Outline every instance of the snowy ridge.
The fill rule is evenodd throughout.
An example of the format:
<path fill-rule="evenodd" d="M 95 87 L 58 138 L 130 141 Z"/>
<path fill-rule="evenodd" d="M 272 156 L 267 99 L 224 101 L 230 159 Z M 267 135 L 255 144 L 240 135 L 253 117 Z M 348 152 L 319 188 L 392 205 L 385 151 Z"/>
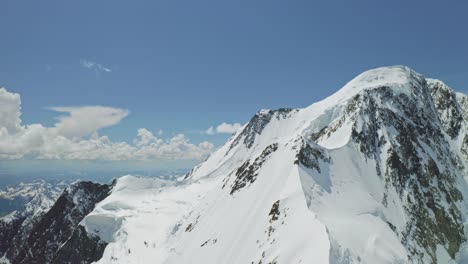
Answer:
<path fill-rule="evenodd" d="M 98 236 L 108 244 L 99 263 L 460 263 L 467 259 L 466 226 L 468 186 L 465 179 L 467 175 L 467 97 L 455 92 L 438 81 L 427 79 L 405 66 L 394 66 L 371 70 L 358 76 L 333 95 L 304 109 L 261 110 L 222 147 L 178 182 L 165 181 L 127 176 L 118 180 L 110 195 L 99 204 L 81 223 L 88 233 Z"/>

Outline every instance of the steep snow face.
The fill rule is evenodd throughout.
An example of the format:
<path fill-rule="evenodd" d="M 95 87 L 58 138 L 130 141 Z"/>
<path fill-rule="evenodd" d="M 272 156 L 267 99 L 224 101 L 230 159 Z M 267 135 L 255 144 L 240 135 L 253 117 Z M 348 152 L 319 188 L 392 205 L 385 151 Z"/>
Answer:
<path fill-rule="evenodd" d="M 345 166 L 346 170 L 341 171 L 336 175 L 351 177 L 351 182 L 367 185 L 365 189 L 360 188 L 353 191 L 349 198 L 358 197 L 355 193 L 371 195 L 375 203 L 372 210 L 364 210 L 365 214 L 374 215 L 389 226 L 405 248 L 412 261 L 435 262 L 445 254 L 454 259 L 466 239 L 463 222 L 466 209 L 463 199 L 466 188 L 463 157 L 459 153 L 459 145 L 448 136 L 449 126 L 442 125 L 453 123 L 452 117 L 442 116 L 443 108 L 437 105 L 450 98 L 441 99 L 432 94 L 425 80 L 416 74 L 414 80 L 408 83 L 408 93 L 395 92 L 393 87 L 384 85 L 355 95 L 348 104 L 342 117 L 317 133 L 312 134 L 312 139 L 318 142 L 328 139 L 341 130 L 351 130 L 351 142 L 347 146 L 332 151 L 332 160 L 337 161 L 330 169 L 333 177 L 333 171 L 350 160 L 354 162 Z M 347 152 L 339 158 L 333 158 L 333 154 L 340 153 L 351 147 L 360 153 Z M 347 184 L 346 189 L 340 192 L 338 197 L 353 189 L 351 184 Z M 323 197 L 312 195 L 312 204 Z M 326 197 L 323 202 L 329 208 L 330 197 Z M 343 252 L 345 257 L 349 254 L 353 255 L 352 250 Z M 346 223 L 340 223 L 336 228 L 344 227 Z M 346 195 L 338 200 L 349 200 Z M 333 226 L 327 224 L 332 234 Z M 353 167 L 361 168 L 353 173 Z M 356 250 L 357 254 L 362 254 L 362 250 Z M 356 245 L 355 239 L 351 245 Z M 345 241 L 338 239 L 338 243 Z M 458 105 L 455 100 L 453 104 Z"/>
<path fill-rule="evenodd" d="M 429 80 L 403 65 L 375 69 L 361 74 L 333 95 L 304 109 L 261 110 L 222 147 L 178 182 L 126 177 L 119 179 L 110 196 L 103 200 L 81 223 L 87 232 L 98 236 L 109 244 L 98 263 L 417 263 L 456 263 L 466 258 L 466 239 L 467 185 L 465 179 L 467 172 L 466 97 L 433 80 Z"/>

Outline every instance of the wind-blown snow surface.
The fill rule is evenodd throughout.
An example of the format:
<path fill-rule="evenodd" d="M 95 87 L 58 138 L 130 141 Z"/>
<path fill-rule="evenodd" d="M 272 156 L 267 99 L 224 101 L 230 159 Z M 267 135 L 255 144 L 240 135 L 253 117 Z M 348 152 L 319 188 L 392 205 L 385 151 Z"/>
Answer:
<path fill-rule="evenodd" d="M 468 150 L 466 96 L 455 92 L 439 81 L 427 79 L 403 65 L 375 69 L 361 74 L 333 95 L 304 109 L 262 110 L 206 161 L 193 169 L 185 178 L 175 182 L 126 176 L 118 180 L 110 196 L 101 202 L 82 222 L 88 232 L 93 233 L 108 243 L 100 263 L 438 263 L 466 261 L 466 210 Z"/>

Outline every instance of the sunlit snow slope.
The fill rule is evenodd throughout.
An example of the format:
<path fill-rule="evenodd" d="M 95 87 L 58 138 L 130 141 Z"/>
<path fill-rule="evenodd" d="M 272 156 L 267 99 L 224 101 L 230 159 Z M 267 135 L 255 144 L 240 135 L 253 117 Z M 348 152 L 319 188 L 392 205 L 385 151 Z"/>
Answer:
<path fill-rule="evenodd" d="M 465 262 L 467 195 L 468 138 L 467 134 L 468 102 L 466 95 L 455 92 L 438 80 L 427 79 L 403 65 L 370 70 L 358 76 L 333 95 L 304 109 L 261 110 L 222 147 L 178 182 L 165 181 L 127 176 L 118 180 L 110 196 L 103 200 L 82 222 L 87 231 L 98 236 L 108 244 L 99 263 L 378 263 L 461 263 Z"/>

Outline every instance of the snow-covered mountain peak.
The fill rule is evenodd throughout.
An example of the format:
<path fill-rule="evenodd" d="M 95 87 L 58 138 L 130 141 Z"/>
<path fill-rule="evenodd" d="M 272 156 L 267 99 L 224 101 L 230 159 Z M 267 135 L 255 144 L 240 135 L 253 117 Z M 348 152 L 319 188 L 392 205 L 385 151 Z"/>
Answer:
<path fill-rule="evenodd" d="M 405 66 L 392 66 L 367 71 L 358 76 L 333 95 L 304 109 L 261 110 L 204 162 L 194 168 L 183 179 L 173 182 L 127 176 L 116 180 L 110 195 L 98 203 L 92 212 L 82 219 L 65 251 L 80 255 L 79 247 L 88 250 L 100 244 L 98 253 L 84 254 L 90 259 L 98 259 L 103 249 L 99 263 L 316 263 L 322 264 L 381 263 L 468 263 L 467 225 L 468 205 L 468 186 L 465 178 L 468 172 L 467 101 L 464 95 L 454 92 L 441 82 L 427 79 Z M 87 197 L 95 197 L 101 187 L 69 189 L 60 201 L 73 208 Z M 104 196 L 88 204 L 87 209 Z"/>
<path fill-rule="evenodd" d="M 376 68 L 363 72 L 353 79 L 332 95 L 317 104 L 319 104 L 323 107 L 335 106 L 343 103 L 355 96 L 357 94 L 367 90 L 382 87 L 390 87 L 394 93 L 403 93 L 409 96 L 411 95 L 411 91 L 416 88 L 420 88 L 422 83 L 424 82 L 424 77 L 407 66 L 397 65 L 399 66 L 392 66 Z"/>
<path fill-rule="evenodd" d="M 467 143 L 466 130 L 466 119 L 463 114 L 464 104 L 460 99 L 465 97 L 454 92 L 445 85 L 426 78 L 405 66 L 393 66 L 374 69 L 360 74 L 333 95 L 304 109 L 282 109 L 259 112 L 221 148 L 205 162 L 198 166 L 186 177 L 189 181 L 207 179 L 221 181 L 224 194 L 241 200 L 251 194 L 258 194 L 274 185 L 279 192 L 278 203 L 290 209 L 292 205 L 285 205 L 293 193 L 301 192 L 308 207 L 327 228 L 331 254 L 337 263 L 350 259 L 360 260 L 366 263 L 405 263 L 417 254 L 419 261 L 427 262 L 453 258 L 461 249 L 466 240 L 462 217 L 468 209 L 461 199 L 467 188 L 465 180 Z M 345 230 L 349 221 L 368 225 L 383 231 L 376 236 L 392 241 L 385 247 L 372 246 L 372 250 L 366 253 L 362 252 L 375 234 L 358 233 L 351 235 Z M 434 219 L 420 216 L 436 215 Z M 370 215 L 368 220 L 359 215 Z M 295 187 L 289 186 L 291 181 L 295 182 Z M 284 187 L 275 186 L 282 181 Z M 336 219 L 349 219 L 343 222 Z"/>
<path fill-rule="evenodd" d="M 366 71 L 360 74 L 345 85 L 342 89 L 346 90 L 352 89 L 356 89 L 360 90 L 365 89 L 382 86 L 405 85 L 410 82 L 414 78 L 422 79 L 423 77 L 410 68 L 406 66 L 400 65 L 395 66 L 380 67 Z"/>
<path fill-rule="evenodd" d="M 221 148 L 216 152 L 204 163 L 195 168 L 186 178 L 195 178 L 218 175 L 212 171 L 224 164 L 229 160 L 241 160 L 247 156 L 257 156 L 272 143 L 289 144 L 302 138 L 313 141 L 317 144 L 327 149 L 335 149 L 345 146 L 352 139 L 353 133 L 358 134 L 367 128 L 362 125 L 370 120 L 379 120 L 387 128 L 382 128 L 382 133 L 393 133 L 393 124 L 398 119 L 409 119 L 414 124 L 423 127 L 420 119 L 437 121 L 440 115 L 441 123 L 458 123 L 458 130 L 463 130 L 463 125 L 460 120 L 444 117 L 438 105 L 437 95 L 433 94 L 433 79 L 426 80 L 423 76 L 406 66 L 391 66 L 372 69 L 359 75 L 334 94 L 323 100 L 303 109 L 281 108 L 277 110 L 261 110 Z M 467 113 L 468 100 L 464 100 L 464 95 L 457 93 L 456 100 L 447 102 L 448 105 L 466 105 L 462 107 L 457 107 L 457 113 Z M 432 133 L 430 123 L 426 128 L 428 134 Z M 445 133 L 451 133 L 445 125 Z"/>

